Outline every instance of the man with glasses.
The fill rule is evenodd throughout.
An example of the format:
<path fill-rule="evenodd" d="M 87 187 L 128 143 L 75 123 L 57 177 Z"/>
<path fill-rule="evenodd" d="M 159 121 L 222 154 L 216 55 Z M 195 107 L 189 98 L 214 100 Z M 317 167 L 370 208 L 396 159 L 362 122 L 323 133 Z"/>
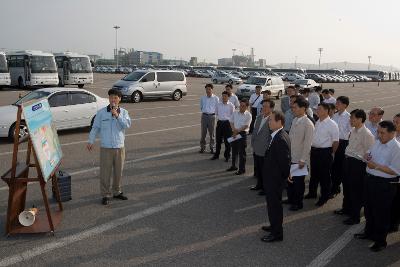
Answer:
<path fill-rule="evenodd" d="M 378 138 L 377 133 L 378 125 L 382 120 L 383 114 L 384 116 L 384 111 L 382 108 L 378 107 L 375 107 L 371 109 L 369 113 L 368 120 L 365 124 L 365 126 L 369 129 L 376 139 Z"/>

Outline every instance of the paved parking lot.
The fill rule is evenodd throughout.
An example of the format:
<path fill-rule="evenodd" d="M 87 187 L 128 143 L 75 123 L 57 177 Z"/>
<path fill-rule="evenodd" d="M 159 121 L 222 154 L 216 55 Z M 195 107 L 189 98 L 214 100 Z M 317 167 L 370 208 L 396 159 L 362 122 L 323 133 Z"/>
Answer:
<path fill-rule="evenodd" d="M 369 242 L 352 239 L 352 234 L 362 229 L 363 224 L 349 227 L 342 224 L 343 218 L 332 214 L 342 204 L 340 195 L 321 208 L 316 208 L 313 201 L 306 200 L 304 209 L 299 212 L 291 212 L 284 208 L 284 241 L 276 244 L 264 244 L 259 239 L 265 234 L 259 229 L 266 221 L 265 200 L 248 189 L 255 181 L 252 175 L 252 163 L 250 149 L 248 155 L 248 174 L 238 177 L 224 171 L 230 165 L 222 160 L 210 162 L 211 154 L 198 154 L 200 122 L 199 100 L 208 79 L 188 78 L 188 95 L 178 102 L 170 100 L 149 100 L 136 104 L 123 102 L 123 107 L 128 110 L 133 122 L 126 134 L 126 165 L 123 181 L 123 192 L 129 197 L 128 201 L 113 201 L 107 208 L 100 204 L 98 171 L 99 157 L 98 143 L 94 152 L 90 153 L 85 150 L 88 130 L 69 130 L 58 133 L 64 154 L 62 168 L 72 174 L 73 200 L 64 204 L 63 220 L 54 237 L 49 235 L 37 235 L 0 237 L 0 266 L 14 264 L 21 266 L 138 266 L 370 266 L 400 266 L 400 233 L 389 235 L 387 249 L 377 254 L 368 250 Z M 400 86 L 398 82 L 377 83 L 372 82 L 351 84 L 324 84 L 324 88 L 336 88 L 335 96 L 346 95 L 350 97 L 351 105 L 349 109 L 356 108 L 368 109 L 376 105 L 385 108 L 384 119 L 390 119 L 400 111 Z M 95 84 L 84 88 L 105 97 L 113 82 L 123 76 L 114 74 L 95 74 Z M 12 146 L 6 139 L 0 139 L 0 174 L 10 167 Z M 10 104 L 26 92 L 15 89 L 3 89 L 0 93 L 0 105 Z M 0 186 L 0 230 L 4 229 L 8 191 L 3 182 Z M 32 184 L 28 192 L 28 205 L 42 206 L 38 185 Z M 224 85 L 216 85 L 215 93 L 220 96 Z"/>

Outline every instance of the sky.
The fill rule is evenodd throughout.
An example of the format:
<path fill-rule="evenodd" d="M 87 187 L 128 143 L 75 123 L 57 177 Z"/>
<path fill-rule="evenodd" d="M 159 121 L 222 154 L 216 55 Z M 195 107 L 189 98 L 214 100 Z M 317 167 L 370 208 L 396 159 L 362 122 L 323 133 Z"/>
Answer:
<path fill-rule="evenodd" d="M 0 22 L 0 50 L 32 49 L 55 52 L 64 51 L 72 51 L 89 54 L 98 54 L 108 58 L 112 57 L 115 46 L 115 24 L 121 27 L 118 31 L 118 46 L 138 50 L 163 52 L 164 58 L 189 60 L 194 55 L 201 61 L 216 63 L 218 58 L 232 57 L 232 49 L 236 49 L 236 54 L 249 54 L 252 46 L 255 50 L 256 59 L 265 58 L 268 64 L 297 61 L 303 63 L 317 63 L 319 57 L 318 48 L 323 48 L 322 62 L 346 62 L 368 63 L 368 56 L 372 56 L 371 63 L 400 67 L 400 22 L 398 18 L 400 7 L 399 0 L 232 0 L 149 0 L 145 1 L 127 0 L 2 0 Z"/>

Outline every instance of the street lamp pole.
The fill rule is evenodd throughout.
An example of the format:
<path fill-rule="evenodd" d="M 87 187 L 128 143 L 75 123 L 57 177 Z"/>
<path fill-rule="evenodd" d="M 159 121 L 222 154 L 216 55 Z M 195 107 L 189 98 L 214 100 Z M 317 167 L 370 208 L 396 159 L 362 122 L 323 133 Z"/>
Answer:
<path fill-rule="evenodd" d="M 318 48 L 319 56 L 319 68 L 320 70 L 321 60 L 321 59 L 323 48 Z"/>
<path fill-rule="evenodd" d="M 116 66 L 118 69 L 118 56 L 119 58 L 118 51 L 118 39 L 117 30 L 121 27 L 117 25 L 116 25 L 112 28 L 114 28 L 116 33 L 115 38 L 116 38 L 115 40 L 116 48 L 115 52 L 116 62 Z"/>

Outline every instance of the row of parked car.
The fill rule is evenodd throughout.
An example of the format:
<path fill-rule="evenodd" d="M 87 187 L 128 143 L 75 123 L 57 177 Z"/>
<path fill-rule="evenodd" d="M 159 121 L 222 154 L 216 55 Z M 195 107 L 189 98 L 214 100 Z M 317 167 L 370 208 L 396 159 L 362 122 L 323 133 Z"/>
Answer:
<path fill-rule="evenodd" d="M 331 83 L 348 82 L 367 82 L 372 81 L 372 79 L 364 75 L 350 75 L 324 74 L 312 73 L 308 74 L 288 73 L 276 73 L 285 81 L 287 81 L 292 82 L 299 79 L 312 79 L 317 82 L 319 83 L 323 83 L 327 82 Z"/>

